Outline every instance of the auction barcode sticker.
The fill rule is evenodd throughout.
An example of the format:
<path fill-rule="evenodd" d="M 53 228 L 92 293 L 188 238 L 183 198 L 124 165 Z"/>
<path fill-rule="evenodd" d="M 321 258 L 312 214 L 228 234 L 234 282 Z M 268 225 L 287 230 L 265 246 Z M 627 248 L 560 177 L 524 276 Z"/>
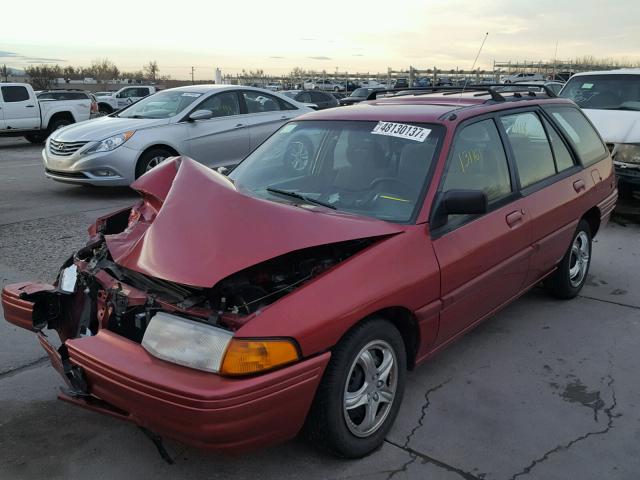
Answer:
<path fill-rule="evenodd" d="M 420 142 L 424 142 L 432 130 L 426 128 L 400 123 L 378 121 L 378 123 L 371 132 L 373 134 L 391 136 Z"/>

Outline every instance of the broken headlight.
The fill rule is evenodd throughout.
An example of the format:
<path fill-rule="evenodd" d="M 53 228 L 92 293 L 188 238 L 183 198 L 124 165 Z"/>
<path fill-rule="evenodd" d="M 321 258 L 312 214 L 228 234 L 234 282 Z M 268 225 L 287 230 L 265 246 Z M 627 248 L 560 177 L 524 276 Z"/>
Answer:
<path fill-rule="evenodd" d="M 615 154 L 615 160 L 619 162 L 628 163 L 640 164 L 640 144 L 617 144 Z"/>

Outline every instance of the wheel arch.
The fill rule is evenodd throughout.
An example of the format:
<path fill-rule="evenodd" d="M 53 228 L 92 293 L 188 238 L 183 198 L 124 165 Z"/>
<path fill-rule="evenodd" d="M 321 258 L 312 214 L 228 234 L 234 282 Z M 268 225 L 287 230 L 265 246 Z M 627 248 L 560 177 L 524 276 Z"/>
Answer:
<path fill-rule="evenodd" d="M 76 123 L 76 121 L 72 113 L 68 111 L 64 111 L 62 112 L 57 112 L 53 114 L 52 114 L 47 123 L 47 129 L 51 127 L 52 123 L 56 121 L 57 120 L 63 119 L 68 120 L 72 123 Z"/>
<path fill-rule="evenodd" d="M 109 103 L 105 102 L 100 102 L 100 101 L 97 103 L 99 110 L 102 106 L 104 110 L 110 113 L 111 113 L 115 110 L 114 109 Z"/>
<path fill-rule="evenodd" d="M 363 323 L 374 318 L 381 318 L 386 320 L 393 324 L 398 330 L 404 342 L 407 358 L 407 368 L 412 371 L 415 366 L 418 350 L 420 343 L 420 332 L 417 319 L 411 310 L 402 306 L 391 306 L 376 311 L 364 317 L 359 321 L 355 322 L 340 338 L 337 343 L 349 332 Z"/>

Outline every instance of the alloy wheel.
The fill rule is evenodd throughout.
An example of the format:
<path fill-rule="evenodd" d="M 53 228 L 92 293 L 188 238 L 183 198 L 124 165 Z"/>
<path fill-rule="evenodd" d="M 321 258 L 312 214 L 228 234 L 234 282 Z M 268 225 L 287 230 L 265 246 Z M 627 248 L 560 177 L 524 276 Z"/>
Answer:
<path fill-rule="evenodd" d="M 586 274 L 588 268 L 590 256 L 590 248 L 588 236 L 585 231 L 580 231 L 576 236 L 572 245 L 571 250 L 569 268 L 569 272 L 570 282 L 573 287 L 578 287 L 582 282 Z"/>

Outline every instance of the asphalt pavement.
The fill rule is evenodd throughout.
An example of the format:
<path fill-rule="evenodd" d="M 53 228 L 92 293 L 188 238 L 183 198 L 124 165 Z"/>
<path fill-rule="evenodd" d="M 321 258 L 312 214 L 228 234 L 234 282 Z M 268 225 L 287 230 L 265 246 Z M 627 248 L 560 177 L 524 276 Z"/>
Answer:
<path fill-rule="evenodd" d="M 131 424 L 80 409 L 55 400 L 62 381 L 46 361 L 34 335 L 0 320 L 0 479 L 127 479 L 131 478 L 284 479 L 472 479 L 639 479 L 640 470 L 640 226 L 623 217 L 612 222 L 595 238 L 590 276 L 580 296 L 572 301 L 556 301 L 537 287 L 408 376 L 405 398 L 396 422 L 382 448 L 365 459 L 346 461 L 326 456 L 299 439 L 250 455 L 228 457 L 201 452 L 168 440 L 166 446 L 175 463 L 165 464 L 148 438 Z M 31 279 L 52 280 L 60 264 L 86 240 L 86 228 L 95 217 L 133 202 L 137 195 L 128 189 L 99 189 L 59 184 L 44 178 L 39 148 L 19 139 L 0 139 L 0 284 Z"/>

